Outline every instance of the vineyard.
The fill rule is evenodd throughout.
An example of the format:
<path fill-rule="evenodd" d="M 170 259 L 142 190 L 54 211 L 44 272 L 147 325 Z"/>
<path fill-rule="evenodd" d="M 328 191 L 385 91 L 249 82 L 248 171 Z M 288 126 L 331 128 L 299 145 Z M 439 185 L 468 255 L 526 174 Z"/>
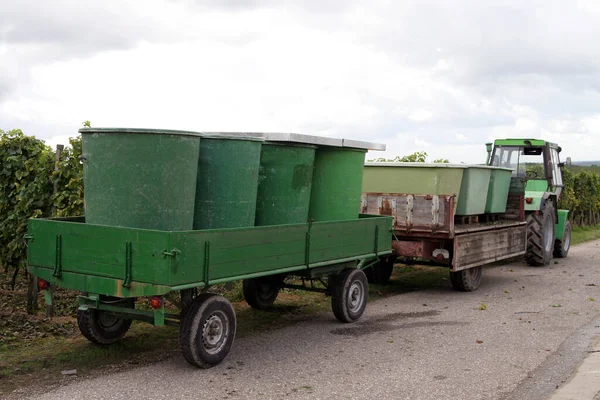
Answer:
<path fill-rule="evenodd" d="M 83 175 L 81 163 L 78 158 L 81 153 L 81 138 L 70 139 L 70 147 L 66 147 L 61 151 L 55 151 L 35 137 L 24 135 L 21 130 L 0 131 L 0 275 L 10 274 L 12 287 L 14 287 L 19 271 L 25 271 L 27 222 L 29 218 L 56 216 L 74 216 L 83 214 Z"/>
<path fill-rule="evenodd" d="M 58 151 L 51 148 L 35 137 L 26 135 L 20 130 L 0 131 L 0 275 L 10 276 L 13 287 L 19 271 L 25 271 L 26 247 L 25 235 L 29 218 L 56 216 L 74 216 L 83 214 L 83 176 L 82 167 L 79 157 L 81 153 L 81 137 L 70 139 L 70 146 Z M 565 188 L 558 207 L 571 210 L 570 218 L 576 226 L 596 225 L 600 223 L 600 175 L 587 169 L 578 168 L 578 173 L 568 169 L 563 170 Z M 400 159 L 387 161 L 425 161 L 427 154 L 422 151 Z M 447 160 L 436 160 L 433 162 L 447 162 Z"/>

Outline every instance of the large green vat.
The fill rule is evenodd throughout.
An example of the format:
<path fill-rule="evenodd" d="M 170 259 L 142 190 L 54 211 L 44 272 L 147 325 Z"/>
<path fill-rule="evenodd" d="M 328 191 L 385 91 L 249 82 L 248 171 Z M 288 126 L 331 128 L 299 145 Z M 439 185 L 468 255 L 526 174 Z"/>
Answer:
<path fill-rule="evenodd" d="M 485 211 L 492 167 L 484 166 L 469 166 L 464 172 L 460 192 L 458 198 L 455 214 L 461 216 L 483 214 Z"/>
<path fill-rule="evenodd" d="M 301 223 L 306 223 L 308 219 L 315 152 L 315 146 L 295 144 L 280 142 L 265 142 L 262 147 L 258 189 L 255 226 Z"/>
<path fill-rule="evenodd" d="M 383 193 L 433 195 L 459 195 L 463 174 L 467 167 L 466 165 L 456 164 L 430 163 L 367 163 L 364 170 L 363 187 L 363 193 Z"/>
<path fill-rule="evenodd" d="M 360 201 L 366 149 L 357 149 L 338 147 L 318 147 L 315 156 L 310 205 L 309 218 L 315 221 L 323 221 L 357 219 L 360 207 Z"/>
<path fill-rule="evenodd" d="M 262 139 L 226 136 L 227 135 L 203 135 L 200 144 L 193 229 L 232 228 L 254 226 L 256 209 L 257 192 Z"/>
<path fill-rule="evenodd" d="M 490 181 L 487 196 L 485 211 L 485 213 L 504 213 L 506 210 L 508 195 L 511 182 L 512 169 L 496 167 L 491 170 Z"/>
<path fill-rule="evenodd" d="M 82 143 L 85 195 L 86 223 L 160 230 L 192 230 L 193 222 L 199 149 L 201 141 L 199 133 L 178 131 L 112 128 L 86 128 L 78 130 L 82 135 Z"/>

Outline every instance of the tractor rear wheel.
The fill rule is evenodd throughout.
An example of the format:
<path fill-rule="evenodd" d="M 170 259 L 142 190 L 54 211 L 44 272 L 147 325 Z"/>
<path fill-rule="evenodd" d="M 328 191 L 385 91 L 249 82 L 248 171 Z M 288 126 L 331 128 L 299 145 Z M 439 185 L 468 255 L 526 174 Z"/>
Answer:
<path fill-rule="evenodd" d="M 529 265 L 534 266 L 545 266 L 549 264 L 553 256 L 555 236 L 554 205 L 550 201 L 541 212 L 531 213 L 527 218 L 527 245 L 526 260 Z"/>

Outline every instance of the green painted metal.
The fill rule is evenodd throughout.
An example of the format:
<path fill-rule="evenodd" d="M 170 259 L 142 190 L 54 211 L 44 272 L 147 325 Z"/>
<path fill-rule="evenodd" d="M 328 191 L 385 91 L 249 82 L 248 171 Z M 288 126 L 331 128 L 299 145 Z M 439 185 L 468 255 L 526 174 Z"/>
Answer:
<path fill-rule="evenodd" d="M 238 227 L 253 226 L 255 221 L 257 192 L 262 140 L 254 138 L 219 136 L 208 136 L 204 135 L 201 141 L 198 168 L 193 229 L 233 228 Z"/>
<path fill-rule="evenodd" d="M 491 172 L 494 167 L 482 166 L 469 166 L 464 172 L 460 192 L 457 203 L 455 214 L 459 216 L 484 214 L 487 201 L 487 197 L 490 181 Z"/>
<path fill-rule="evenodd" d="M 199 134 L 187 132 L 156 130 L 105 128 L 84 128 L 79 131 L 82 135 L 86 219 L 88 223 L 104 225 L 166 230 L 192 230 L 200 138 Z"/>
<path fill-rule="evenodd" d="M 29 271 L 55 285 L 86 292 L 121 297 L 135 297 L 167 294 L 169 291 L 186 289 L 242 279 L 310 269 L 316 266 L 339 264 L 345 260 L 371 258 L 390 253 L 392 240 L 392 217 L 362 216 L 354 220 L 212 230 L 178 231 L 174 232 L 102 226 L 76 222 L 36 219 L 29 220 L 29 233 L 33 237 L 28 246 Z M 60 277 L 52 277 L 56 255 L 54 241 L 57 234 L 62 236 L 63 243 L 61 257 L 63 272 Z M 131 242 L 130 268 L 126 262 L 126 242 Z M 129 287 L 123 287 L 128 268 L 131 278 Z M 165 256 L 164 252 L 170 252 L 175 256 Z"/>
<path fill-rule="evenodd" d="M 559 209 L 558 212 L 558 218 L 557 223 L 555 229 L 555 235 L 556 239 L 562 240 L 564 237 L 566 223 L 568 219 L 569 210 Z"/>
<path fill-rule="evenodd" d="M 493 168 L 491 171 L 490 180 L 485 209 L 485 213 L 504 213 L 506 210 L 508 195 L 511 183 L 511 178 L 512 170 L 505 168 Z"/>
<path fill-rule="evenodd" d="M 265 142 L 262 147 L 260 171 L 258 189 L 255 225 L 259 226 L 284 224 L 305 223 L 308 219 L 315 154 L 315 146 L 285 143 Z"/>
<path fill-rule="evenodd" d="M 467 167 L 466 165 L 460 165 L 436 163 L 368 163 L 365 165 L 362 191 L 366 193 L 386 193 L 432 195 L 459 195 L 463 174 Z"/>
<path fill-rule="evenodd" d="M 543 140 L 536 139 L 514 138 L 510 138 L 508 139 L 497 139 L 493 142 L 495 146 L 523 146 L 532 147 L 545 146 L 547 142 Z"/>
<path fill-rule="evenodd" d="M 525 188 L 526 192 L 547 192 L 549 188 L 548 181 L 546 180 L 535 180 L 529 179 L 531 180 L 527 180 Z"/>
<path fill-rule="evenodd" d="M 544 194 L 548 191 L 549 187 L 547 180 L 527 180 L 525 187 L 525 198 L 530 200 L 525 202 L 524 207 L 525 211 L 536 211 L 541 209 L 541 205 Z"/>
<path fill-rule="evenodd" d="M 326 221 L 355 219 L 359 214 L 362 183 L 366 150 L 337 147 L 319 147 L 316 151 L 314 165 L 309 212 L 309 218 L 314 221 Z"/>

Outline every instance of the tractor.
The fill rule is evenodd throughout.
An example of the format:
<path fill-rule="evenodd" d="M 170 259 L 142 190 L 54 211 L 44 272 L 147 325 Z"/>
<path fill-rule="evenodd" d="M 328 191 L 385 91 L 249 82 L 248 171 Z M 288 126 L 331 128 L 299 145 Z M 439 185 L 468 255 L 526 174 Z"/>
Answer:
<path fill-rule="evenodd" d="M 505 167 L 513 170 L 511 182 L 511 192 L 520 192 L 523 196 L 523 212 L 527 222 L 527 245 L 526 260 L 529 265 L 536 266 L 544 266 L 549 264 L 553 257 L 562 258 L 566 257 L 569 251 L 571 238 L 571 224 L 568 220 L 568 210 L 559 210 L 557 205 L 563 189 L 562 169 L 565 164 L 560 162 L 559 154 L 562 150 L 557 144 L 535 139 L 499 139 L 492 143 L 486 144 L 488 154 L 487 165 Z"/>

